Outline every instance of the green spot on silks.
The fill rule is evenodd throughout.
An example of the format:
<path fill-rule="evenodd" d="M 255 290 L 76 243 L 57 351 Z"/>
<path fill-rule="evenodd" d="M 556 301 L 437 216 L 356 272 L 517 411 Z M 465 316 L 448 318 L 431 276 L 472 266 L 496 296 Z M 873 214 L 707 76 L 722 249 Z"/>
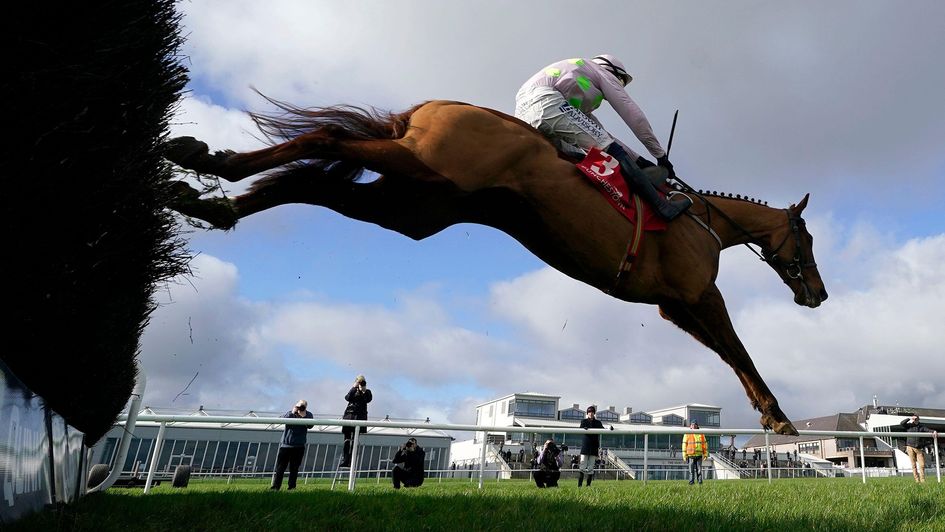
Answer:
<path fill-rule="evenodd" d="M 568 62 L 579 66 L 583 66 L 586 62 L 582 59 L 578 58 L 572 58 L 574 59 L 569 59 Z"/>
<path fill-rule="evenodd" d="M 603 94 L 598 94 L 595 98 L 593 102 L 593 109 L 597 109 L 601 104 L 604 98 Z"/>
<path fill-rule="evenodd" d="M 546 75 L 553 77 L 557 77 L 561 75 L 561 70 L 556 68 L 550 68 L 545 71 Z"/>
<path fill-rule="evenodd" d="M 568 103 L 577 109 L 580 109 L 583 101 L 582 98 L 574 97 L 573 97 L 568 100 Z"/>
<path fill-rule="evenodd" d="M 582 76 L 577 76 L 575 79 L 576 82 L 580 87 L 583 91 L 587 91 L 591 87 L 591 82 L 588 77 Z"/>

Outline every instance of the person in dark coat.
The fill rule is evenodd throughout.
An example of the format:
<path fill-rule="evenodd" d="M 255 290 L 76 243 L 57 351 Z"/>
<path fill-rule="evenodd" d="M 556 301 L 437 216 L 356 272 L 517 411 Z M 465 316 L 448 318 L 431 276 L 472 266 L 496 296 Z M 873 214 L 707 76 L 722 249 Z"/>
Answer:
<path fill-rule="evenodd" d="M 924 449 L 932 440 L 915 436 L 911 436 L 906 439 L 906 451 L 911 463 L 915 481 L 921 483 L 925 482 L 925 464 Z M 901 422 L 903 432 L 916 433 L 922 432 L 931 433 L 937 438 L 937 432 L 930 429 L 920 423 L 918 416 L 914 414 Z"/>
<path fill-rule="evenodd" d="M 425 452 L 418 444 L 415 438 L 410 438 L 397 452 L 392 460 L 394 466 L 391 471 L 393 486 L 396 489 L 400 489 L 401 485 L 405 487 L 418 487 L 422 485 L 424 478 L 424 468 Z"/>
<path fill-rule="evenodd" d="M 362 375 L 358 375 L 355 380 L 353 386 L 345 396 L 345 399 L 348 403 L 343 415 L 343 419 L 354 420 L 367 420 L 367 405 L 372 399 L 372 393 L 366 386 L 366 378 Z M 350 467 L 353 439 L 355 427 L 342 427 L 344 438 L 343 458 L 340 467 Z M 366 431 L 366 427 L 361 427 L 359 432 L 363 435 Z"/>
<path fill-rule="evenodd" d="M 560 468 L 562 464 L 561 450 L 555 444 L 553 440 L 550 439 L 545 442 L 544 446 L 537 459 L 537 469 L 533 476 L 535 482 L 538 488 L 551 487 L 558 487 L 558 481 L 560 477 Z"/>
<path fill-rule="evenodd" d="M 291 490 L 295 489 L 299 468 L 303 460 L 307 437 L 307 430 L 311 427 L 304 425 L 285 425 L 284 432 L 277 456 L 276 467 L 270 489 L 278 491 L 281 487 L 285 469 L 289 469 L 287 489 Z M 313 419 L 313 414 L 307 410 L 307 401 L 299 400 L 291 411 L 280 417 L 287 418 L 298 418 Z"/>
<path fill-rule="evenodd" d="M 600 435 L 596 434 L 587 434 L 582 436 L 582 444 L 580 454 L 580 470 L 578 480 L 578 487 L 582 486 L 586 476 L 587 486 L 591 485 L 592 480 L 594 473 L 594 468 L 600 452 Z M 604 429 L 602 422 L 596 418 L 596 407 L 592 405 L 587 407 L 586 418 L 581 421 L 580 428 L 587 429 Z"/>

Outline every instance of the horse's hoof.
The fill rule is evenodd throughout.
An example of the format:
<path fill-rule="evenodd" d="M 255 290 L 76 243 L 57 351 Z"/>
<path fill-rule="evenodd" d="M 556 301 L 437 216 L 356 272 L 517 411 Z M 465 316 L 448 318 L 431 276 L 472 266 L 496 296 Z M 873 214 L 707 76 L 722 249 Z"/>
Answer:
<path fill-rule="evenodd" d="M 184 168 L 195 169 L 194 167 L 201 160 L 206 158 L 209 152 L 209 148 L 207 144 L 192 137 L 187 136 L 185 137 L 178 137 L 170 140 L 165 143 L 164 155 L 166 159 Z"/>
<path fill-rule="evenodd" d="M 216 198 L 200 199 L 200 192 L 183 181 L 175 181 L 169 185 L 174 194 L 174 198 L 169 207 L 185 216 L 209 223 L 213 228 L 225 230 L 233 229 L 239 218 L 230 199 L 222 198 Z"/>
<path fill-rule="evenodd" d="M 782 419 L 777 420 L 771 415 L 766 414 L 761 417 L 760 423 L 764 428 L 772 429 L 775 433 L 783 435 L 797 436 L 798 433 L 793 424 L 782 415 Z"/>

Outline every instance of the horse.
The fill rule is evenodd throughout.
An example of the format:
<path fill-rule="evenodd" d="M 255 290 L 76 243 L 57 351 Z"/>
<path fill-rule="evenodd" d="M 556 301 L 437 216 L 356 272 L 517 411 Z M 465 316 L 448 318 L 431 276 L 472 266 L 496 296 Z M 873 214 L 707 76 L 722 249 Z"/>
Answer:
<path fill-rule="evenodd" d="M 580 175 L 574 164 L 533 127 L 499 111 L 458 101 L 430 100 L 401 113 L 344 105 L 304 108 L 270 99 L 280 110 L 269 114 L 249 113 L 272 146 L 242 154 L 227 150 L 210 153 L 207 144 L 188 136 L 167 141 L 165 158 L 183 168 L 234 182 L 272 169 L 238 197 L 207 197 L 183 181 L 176 181 L 177 195 L 170 209 L 228 231 L 243 217 L 290 202 L 324 206 L 350 218 L 369 222 L 420 241 L 456 223 L 481 223 L 509 234 L 540 259 L 565 274 L 624 301 L 657 305 L 660 314 L 720 356 L 736 373 L 753 408 L 761 413 L 760 425 L 779 434 L 798 434 L 760 375 L 734 329 L 719 288 L 715 285 L 721 250 L 740 244 L 757 244 L 764 260 L 793 292 L 796 304 L 816 309 L 828 296 L 813 257 L 811 236 L 801 215 L 810 195 L 782 210 L 746 199 L 694 193 L 699 198 L 688 216 L 671 221 L 665 231 L 648 233 L 638 250 L 631 275 L 619 275 L 634 225 L 606 203 L 606 199 Z M 376 179 L 363 179 L 364 169 L 377 173 Z"/>

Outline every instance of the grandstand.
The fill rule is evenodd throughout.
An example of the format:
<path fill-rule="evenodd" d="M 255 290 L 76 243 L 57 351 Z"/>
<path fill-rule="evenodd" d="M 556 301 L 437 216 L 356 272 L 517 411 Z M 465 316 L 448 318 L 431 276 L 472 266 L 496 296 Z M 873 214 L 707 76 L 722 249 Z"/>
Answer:
<path fill-rule="evenodd" d="M 507 395 L 476 406 L 476 425 L 503 427 L 501 431 L 475 432 L 474 439 L 454 442 L 451 448 L 451 462 L 460 470 L 472 468 L 479 462 L 483 437 L 489 442 L 487 453 L 487 467 L 499 470 L 505 478 L 526 477 L 535 451 L 541 447 L 546 435 L 529 432 L 528 428 L 578 428 L 586 412 L 578 403 L 565 408 L 559 408 L 560 396 L 528 392 Z M 646 460 L 649 480 L 685 479 L 687 469 L 681 455 L 681 434 L 655 434 L 647 436 L 635 434 L 603 435 L 601 439 L 603 478 L 641 478 Z M 606 427 L 620 428 L 629 425 L 659 427 L 687 427 L 689 419 L 696 419 L 702 428 L 720 428 L 722 408 L 705 404 L 691 403 L 637 413 L 629 406 L 619 413 L 615 406 L 597 407 L 597 416 Z M 719 435 L 708 435 L 707 440 L 711 455 L 704 465 L 707 479 L 728 474 L 724 469 L 717 472 L 714 459 L 721 448 Z M 551 435 L 555 441 L 568 447 L 564 470 L 570 469 L 570 458 L 579 453 L 582 435 L 561 433 Z"/>

